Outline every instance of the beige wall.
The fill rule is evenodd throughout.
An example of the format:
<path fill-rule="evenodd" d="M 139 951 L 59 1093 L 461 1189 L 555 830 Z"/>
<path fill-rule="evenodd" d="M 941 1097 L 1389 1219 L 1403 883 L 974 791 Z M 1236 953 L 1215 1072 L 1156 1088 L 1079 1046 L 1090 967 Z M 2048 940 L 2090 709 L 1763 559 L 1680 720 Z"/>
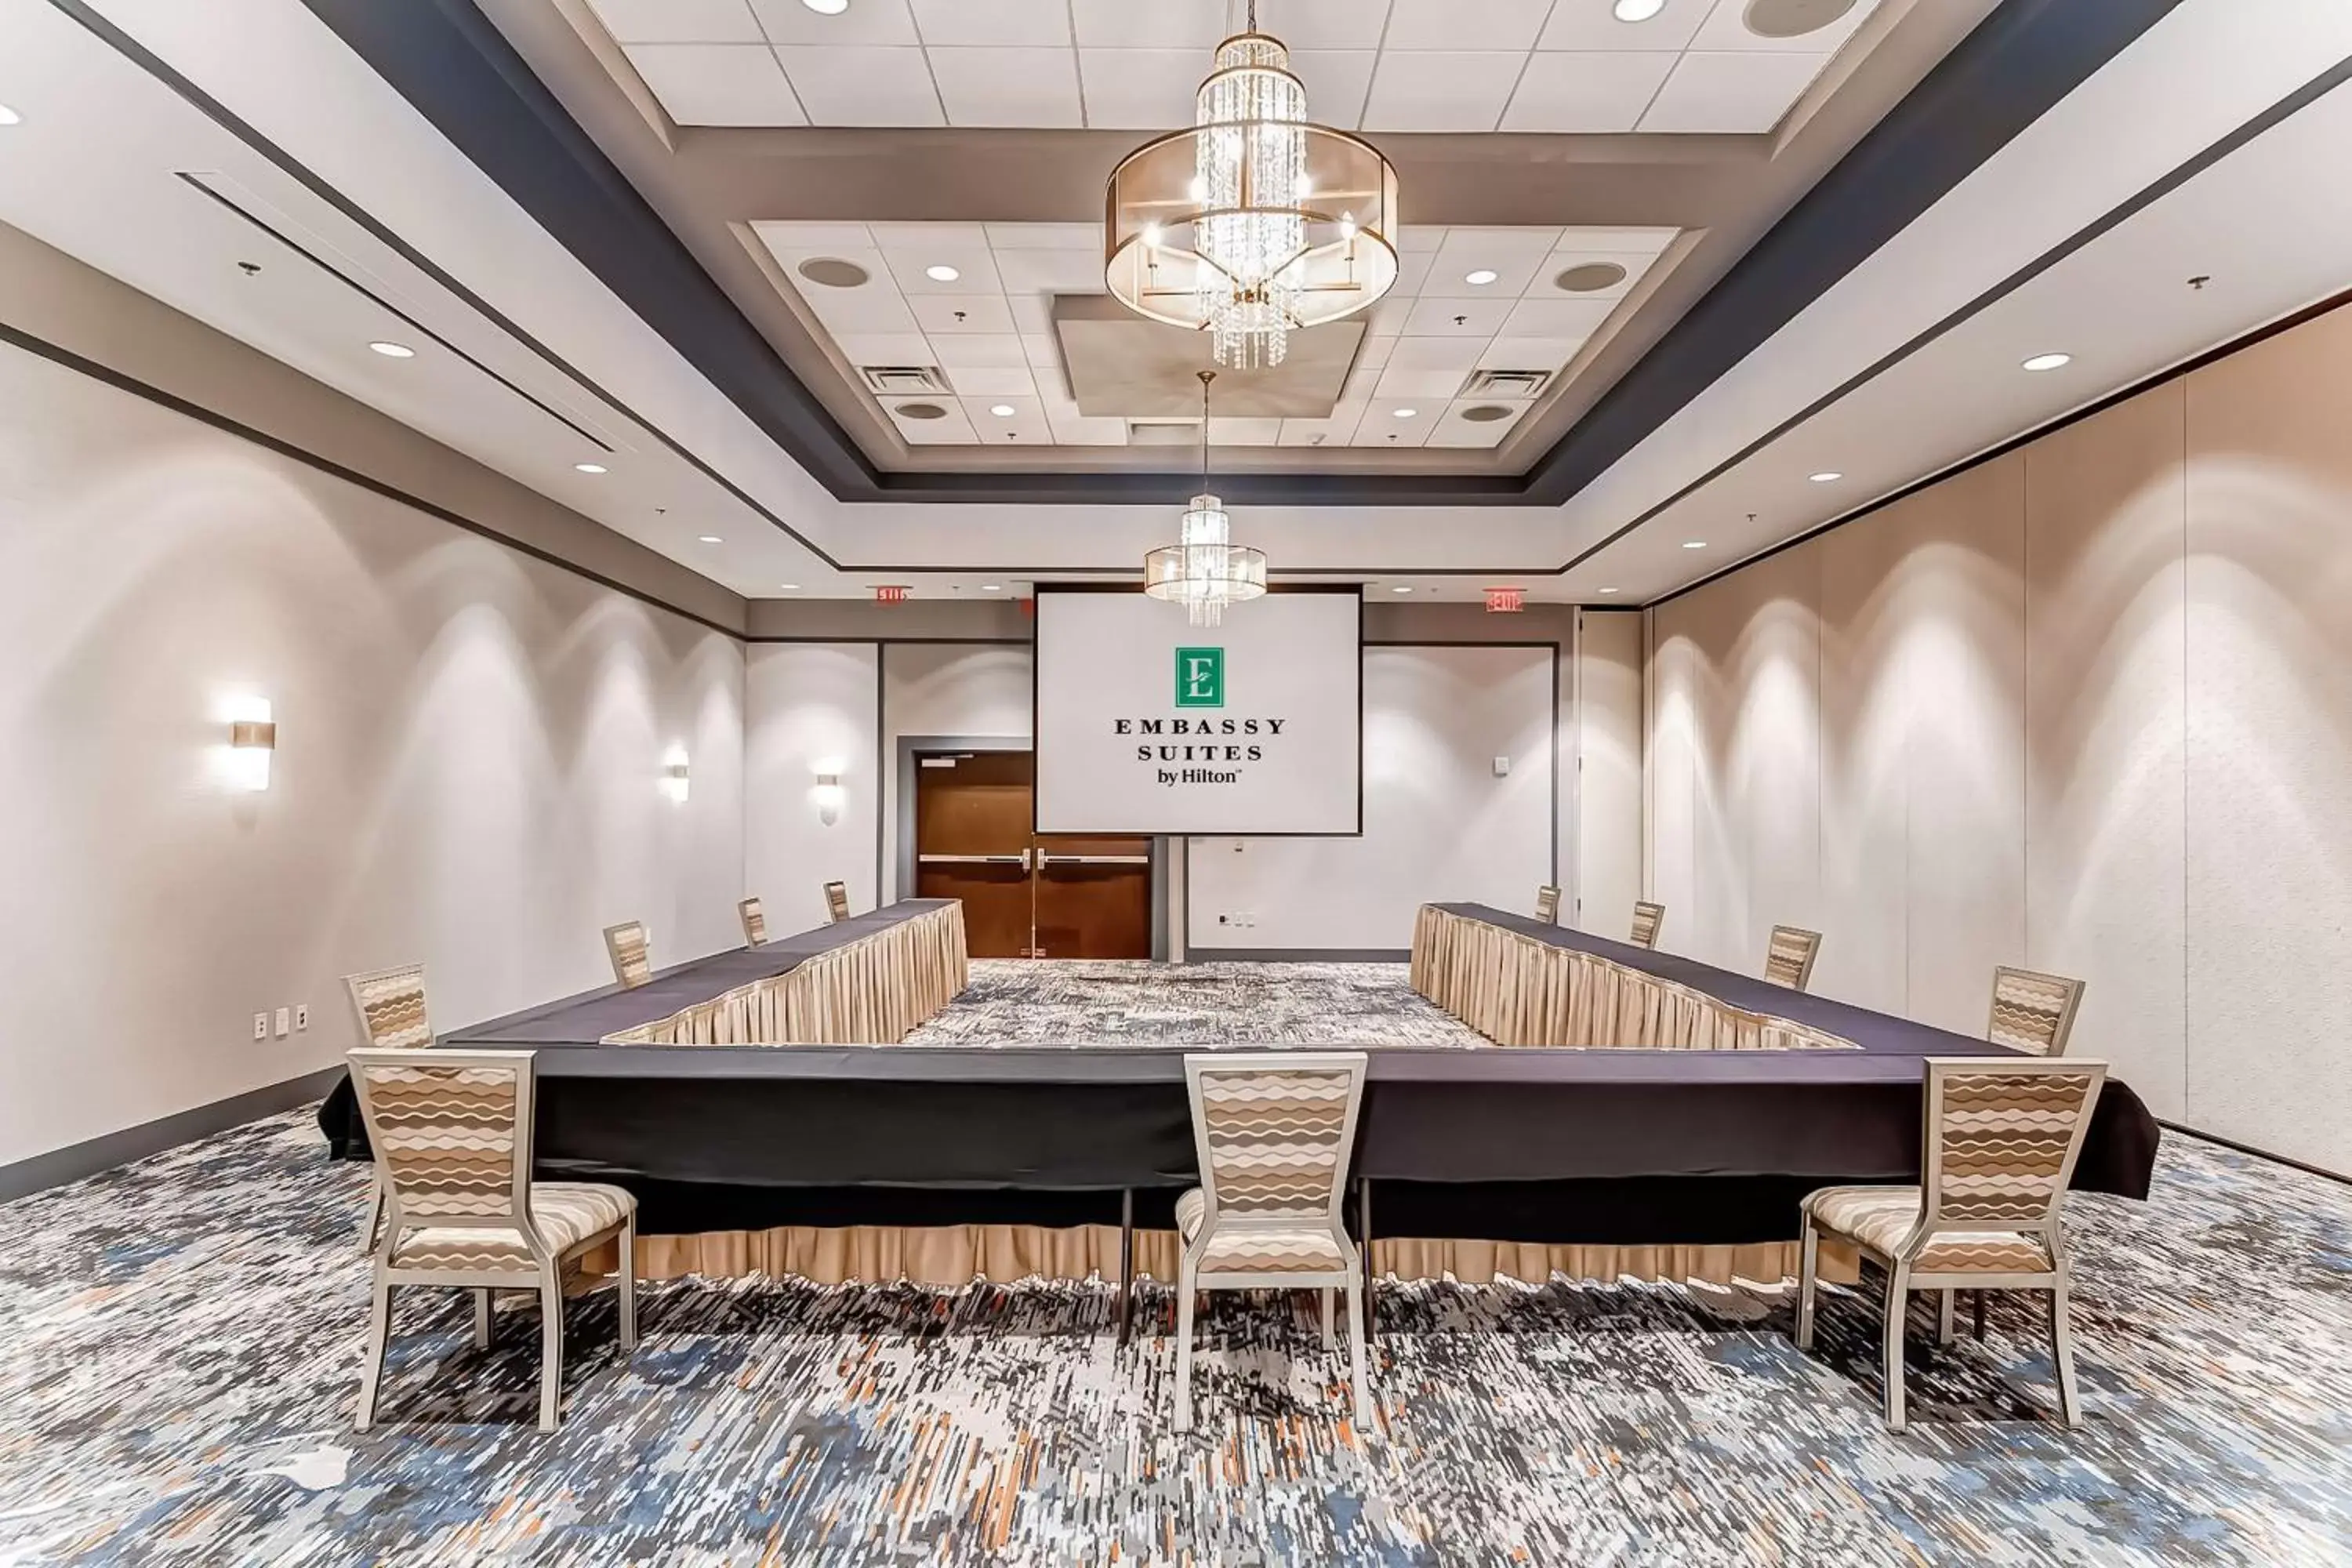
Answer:
<path fill-rule="evenodd" d="M 601 983 L 608 975 L 598 929 L 627 917 L 649 923 L 658 963 L 731 946 L 743 865 L 741 643 L 26 352 L 0 348 L 0 611 L 16 651 L 0 668 L 0 1166 L 331 1066 L 355 1037 L 338 976 L 415 959 L 428 963 L 436 1018 L 451 1026 Z M 279 728 L 272 787 L 264 795 L 228 794 L 212 774 L 227 731 L 218 705 L 236 692 L 268 698 Z M 309 1032 L 254 1042 L 252 1014 L 300 1004 L 311 1010 Z M 690 756 L 689 800 L 674 804 L 658 787 L 664 752 L 676 744 Z"/>
<path fill-rule="evenodd" d="M 2166 1117 L 2331 1169 L 2352 1170 L 2352 1092 L 2340 1027 L 2352 987 L 2352 311 L 2336 311 L 2192 373 L 1654 609 L 1649 644 L 1648 879 L 1669 910 L 1665 946 L 1732 967 L 1757 968 L 1771 923 L 1811 925 L 1825 932 L 1815 989 L 1949 1026 L 1981 1032 L 1993 965 L 2019 963 L 2088 980 L 2074 1049 L 2105 1058 Z"/>

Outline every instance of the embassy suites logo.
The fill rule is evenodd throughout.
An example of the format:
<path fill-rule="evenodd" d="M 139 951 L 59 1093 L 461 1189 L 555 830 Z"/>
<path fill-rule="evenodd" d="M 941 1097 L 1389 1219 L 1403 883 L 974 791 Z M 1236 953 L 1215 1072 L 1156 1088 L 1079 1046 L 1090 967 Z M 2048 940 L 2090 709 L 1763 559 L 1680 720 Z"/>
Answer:
<path fill-rule="evenodd" d="M 1115 735 L 1139 737 L 1134 758 L 1139 763 L 1251 763 L 1265 761 L 1265 742 L 1281 737 L 1287 719 L 1261 717 L 1221 718 L 1180 714 L 1174 717 L 1118 718 L 1112 721 Z M 1214 710 L 1225 707 L 1225 649 L 1211 646 L 1175 648 L 1172 707 L 1181 710 Z M 1157 768 L 1157 782 L 1165 786 L 1232 784 L 1240 780 L 1240 770 L 1198 766 Z"/>

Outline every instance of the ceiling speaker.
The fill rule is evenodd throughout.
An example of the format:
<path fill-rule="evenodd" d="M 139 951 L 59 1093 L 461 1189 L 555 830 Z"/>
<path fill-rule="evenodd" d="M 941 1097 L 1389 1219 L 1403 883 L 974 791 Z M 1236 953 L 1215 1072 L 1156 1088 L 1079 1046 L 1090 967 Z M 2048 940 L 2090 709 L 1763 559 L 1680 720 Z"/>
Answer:
<path fill-rule="evenodd" d="M 897 404 L 892 410 L 899 417 L 911 420 L 928 421 L 946 418 L 946 409 L 938 404 L 920 402 Z"/>
<path fill-rule="evenodd" d="M 1623 282 L 1629 275 L 1625 267 L 1614 262 L 1593 262 L 1581 264 L 1566 268 L 1554 279 L 1555 286 L 1564 291 L 1579 293 L 1604 290 Z"/>
<path fill-rule="evenodd" d="M 870 273 L 865 268 L 848 260 L 832 258 L 814 258 L 800 263 L 796 270 L 803 279 L 824 287 L 846 289 L 859 287 L 870 280 Z"/>
<path fill-rule="evenodd" d="M 1789 38 L 1801 37 L 1825 28 L 1853 11 L 1858 0 L 1748 0 L 1744 19 L 1748 31 L 1757 36 L 1770 38 Z"/>
<path fill-rule="evenodd" d="M 1513 418 L 1516 411 L 1508 406 L 1489 404 L 1472 406 L 1464 410 L 1460 416 L 1465 422 L 1486 424 Z"/>

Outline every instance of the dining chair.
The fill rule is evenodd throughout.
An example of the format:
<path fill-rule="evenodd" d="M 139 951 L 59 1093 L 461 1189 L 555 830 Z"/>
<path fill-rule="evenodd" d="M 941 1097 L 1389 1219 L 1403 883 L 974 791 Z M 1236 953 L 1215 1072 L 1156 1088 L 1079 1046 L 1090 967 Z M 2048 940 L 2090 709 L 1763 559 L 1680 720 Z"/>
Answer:
<path fill-rule="evenodd" d="M 344 976 L 344 984 L 365 1045 L 379 1049 L 416 1049 L 431 1047 L 434 1041 L 426 1005 L 425 967 L 420 963 Z M 362 1253 L 373 1251 L 384 1215 L 384 1194 L 379 1168 L 372 1176 L 369 1204 L 362 1237 Z"/>
<path fill-rule="evenodd" d="M 1196 1294 L 1212 1290 L 1319 1289 L 1324 1346 L 1333 1344 L 1335 1289 L 1347 1291 L 1354 1421 L 1359 1433 L 1370 1434 L 1373 1422 L 1366 1373 L 1360 1253 L 1341 1225 L 1341 1201 L 1367 1069 L 1366 1054 L 1278 1051 L 1189 1054 L 1185 1067 L 1202 1185 L 1181 1195 L 1175 1211 L 1182 1247 L 1179 1266 L 1175 1427 L 1183 1432 L 1192 1426 L 1192 1367 Z"/>
<path fill-rule="evenodd" d="M 1787 926 L 1775 926 L 1770 932 L 1764 978 L 1767 982 L 1802 992 L 1807 989 L 1822 940 L 1820 933 Z"/>
<path fill-rule="evenodd" d="M 2063 1056 L 2086 984 L 2078 980 L 2004 966 L 1996 968 L 1990 1019 L 1986 1037 L 1989 1041 L 2035 1056 L 2053 1058 Z"/>
<path fill-rule="evenodd" d="M 1537 900 L 1536 917 L 1540 922 L 1558 924 L 1562 889 L 1557 886 L 1546 885 L 1538 888 Z"/>
<path fill-rule="evenodd" d="M 1975 1057 L 1927 1059 L 1922 1185 L 1825 1187 L 1810 1194 L 1801 1205 L 1801 1258 L 1795 1338 L 1801 1351 L 1813 1346 L 1819 1239 L 1825 1235 L 1852 1243 L 1886 1269 L 1884 1344 L 1886 1426 L 1905 1430 L 1904 1348 L 1906 1311 L 1912 1290 L 1939 1291 L 1937 1342 L 1952 1342 L 1955 1292 L 1962 1289 L 2050 1291 L 2052 1334 L 2062 1416 L 2069 1427 L 2080 1423 L 2068 1313 L 2069 1268 L 2060 1213 L 2106 1071 L 2105 1062 Z"/>
<path fill-rule="evenodd" d="M 754 947 L 765 944 L 767 936 L 761 900 L 754 895 L 738 901 L 739 916 L 748 946 Z"/>
<path fill-rule="evenodd" d="M 1655 949 L 1666 908 L 1659 902 L 1635 901 L 1631 937 L 1632 944 L 1646 949 Z"/>
<path fill-rule="evenodd" d="M 825 883 L 824 889 L 830 922 L 837 923 L 849 918 L 850 909 L 845 883 L 838 880 Z"/>
<path fill-rule="evenodd" d="M 616 982 L 625 989 L 645 985 L 651 979 L 648 933 L 640 921 L 627 921 L 605 928 L 603 933 Z"/>
<path fill-rule="evenodd" d="M 635 1196 L 621 1187 L 597 1184 L 536 1183 L 531 1179 L 533 1054 L 528 1051 L 387 1050 L 362 1048 L 349 1053 L 352 1080 L 387 1195 L 387 1223 L 374 1249 L 372 1326 L 355 1419 L 358 1431 L 373 1426 L 390 1327 L 392 1291 L 401 1285 L 466 1289 L 475 1295 L 474 1336 L 478 1349 L 490 1344 L 493 1289 L 536 1290 L 543 1321 L 539 1429 L 552 1432 L 559 1422 L 562 1359 L 563 1264 L 608 1240 L 618 1240 L 619 1337 L 625 1351 L 635 1345 Z"/>

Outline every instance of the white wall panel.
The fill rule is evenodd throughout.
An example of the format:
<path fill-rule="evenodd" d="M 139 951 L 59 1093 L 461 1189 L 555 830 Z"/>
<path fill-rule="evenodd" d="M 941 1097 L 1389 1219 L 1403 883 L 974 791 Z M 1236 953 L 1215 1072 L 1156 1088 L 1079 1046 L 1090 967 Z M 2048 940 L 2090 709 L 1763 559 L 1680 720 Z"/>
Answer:
<path fill-rule="evenodd" d="M 1572 923 L 1590 931 L 1622 940 L 1629 932 L 1633 903 L 1643 897 L 1643 619 L 1638 612 L 1586 612 L 1581 619 L 1577 648 L 1578 674 L 1570 713 L 1577 736 L 1573 757 L 1563 758 L 1564 775 L 1576 825 Z"/>
<path fill-rule="evenodd" d="M 880 901 L 875 883 L 877 837 L 883 804 L 882 771 L 876 750 L 880 647 L 870 643 L 764 644 L 750 647 L 746 678 L 745 817 L 746 887 L 761 897 L 772 931 L 805 930 L 826 920 L 823 884 L 837 879 L 847 883 L 853 909 L 864 909 Z M 841 764 L 839 800 L 829 823 L 816 780 L 819 763 Z"/>

